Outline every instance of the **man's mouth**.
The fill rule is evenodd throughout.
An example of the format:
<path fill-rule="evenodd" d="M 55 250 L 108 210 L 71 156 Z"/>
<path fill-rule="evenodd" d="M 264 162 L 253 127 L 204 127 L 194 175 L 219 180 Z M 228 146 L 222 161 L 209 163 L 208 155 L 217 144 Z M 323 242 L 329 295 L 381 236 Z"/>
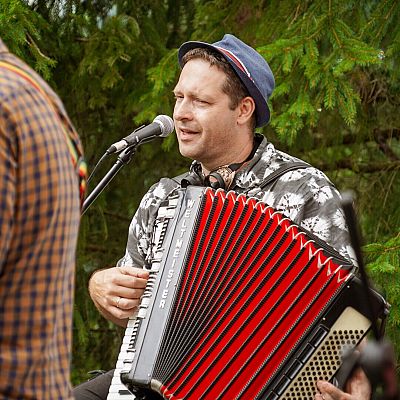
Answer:
<path fill-rule="evenodd" d="M 200 132 L 191 129 L 185 128 L 179 128 L 180 137 L 185 138 L 185 137 L 189 137 L 193 135 L 197 134 Z"/>

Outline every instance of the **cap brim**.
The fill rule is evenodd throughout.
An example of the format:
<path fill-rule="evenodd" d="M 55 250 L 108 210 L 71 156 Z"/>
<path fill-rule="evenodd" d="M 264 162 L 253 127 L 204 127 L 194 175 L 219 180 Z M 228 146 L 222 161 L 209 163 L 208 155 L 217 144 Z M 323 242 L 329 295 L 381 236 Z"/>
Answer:
<path fill-rule="evenodd" d="M 265 125 L 269 122 L 270 118 L 270 111 L 267 103 L 259 90 L 255 84 L 234 62 L 215 46 L 211 44 L 205 42 L 195 41 L 190 41 L 182 44 L 178 51 L 178 59 L 180 67 L 182 68 L 182 59 L 185 54 L 191 50 L 197 48 L 207 48 L 217 52 L 223 56 L 229 63 L 249 92 L 250 96 L 255 100 L 256 106 L 256 127 L 261 127 Z"/>
<path fill-rule="evenodd" d="M 182 59 L 185 54 L 189 51 L 196 48 L 208 48 L 217 51 L 221 54 L 222 54 L 216 47 L 208 43 L 197 41 L 190 41 L 182 44 L 178 51 L 178 58 L 180 66 L 182 67 Z"/>

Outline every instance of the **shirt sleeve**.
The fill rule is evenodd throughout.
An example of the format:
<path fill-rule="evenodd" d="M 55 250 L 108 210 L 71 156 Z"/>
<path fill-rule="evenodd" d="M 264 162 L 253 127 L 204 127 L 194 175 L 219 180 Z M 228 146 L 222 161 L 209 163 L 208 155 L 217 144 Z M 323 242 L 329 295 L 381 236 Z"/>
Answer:
<path fill-rule="evenodd" d="M 151 253 L 153 230 L 157 215 L 160 205 L 177 186 L 176 182 L 168 178 L 164 178 L 152 186 L 142 199 L 138 208 L 129 226 L 127 244 L 125 254 L 118 262 L 116 266 L 133 266 L 141 268 L 150 266 L 151 260 Z"/>
<path fill-rule="evenodd" d="M 285 174 L 264 194 L 264 200 L 275 208 L 283 213 L 293 221 L 310 232 L 335 249 L 343 256 L 351 261 L 355 262 L 354 253 L 350 245 L 348 232 L 343 212 L 341 206 L 341 198 L 340 194 L 334 186 L 322 172 L 314 168 L 305 169 L 292 171 Z"/>
<path fill-rule="evenodd" d="M 331 185 L 324 185 L 316 187 L 314 191 L 310 190 L 310 194 L 305 202 L 302 212 L 302 218 L 300 225 L 321 239 L 339 252 L 343 256 L 354 263 L 355 259 L 353 250 L 350 244 L 348 231 L 343 211 L 341 205 L 341 197 L 336 188 Z"/>
<path fill-rule="evenodd" d="M 0 239 L 0 275 L 2 274 L 4 265 L 6 261 L 12 235 L 14 220 L 14 213 L 16 197 L 16 184 L 17 168 L 15 140 L 16 134 L 12 128 L 12 124 L 9 115 L 4 109 L 0 107 Z"/>

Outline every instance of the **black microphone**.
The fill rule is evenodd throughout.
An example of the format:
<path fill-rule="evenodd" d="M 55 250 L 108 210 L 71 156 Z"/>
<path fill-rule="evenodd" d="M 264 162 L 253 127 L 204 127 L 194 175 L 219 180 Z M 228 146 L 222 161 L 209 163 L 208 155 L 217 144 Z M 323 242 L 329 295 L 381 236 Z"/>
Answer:
<path fill-rule="evenodd" d="M 106 152 L 108 154 L 114 153 L 123 150 L 129 146 L 139 144 L 144 141 L 148 141 L 154 138 L 159 137 L 165 137 L 172 133 L 174 129 L 174 124 L 172 118 L 166 115 L 158 115 L 152 123 L 136 130 L 121 140 L 115 143 L 108 148 Z"/>

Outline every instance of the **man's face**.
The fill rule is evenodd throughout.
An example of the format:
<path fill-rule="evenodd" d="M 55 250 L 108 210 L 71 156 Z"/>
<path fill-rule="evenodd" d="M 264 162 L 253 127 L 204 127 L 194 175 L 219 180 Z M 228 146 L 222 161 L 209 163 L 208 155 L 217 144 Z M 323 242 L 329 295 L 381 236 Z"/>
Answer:
<path fill-rule="evenodd" d="M 222 90 L 222 86 L 226 78 L 225 74 L 218 68 L 201 59 L 192 59 L 184 67 L 174 91 L 176 99 L 173 116 L 181 155 L 199 161 L 209 171 L 225 164 L 229 164 L 232 156 L 235 152 L 237 128 L 237 122 L 238 109 L 233 110 L 229 109 L 230 99 Z"/>

